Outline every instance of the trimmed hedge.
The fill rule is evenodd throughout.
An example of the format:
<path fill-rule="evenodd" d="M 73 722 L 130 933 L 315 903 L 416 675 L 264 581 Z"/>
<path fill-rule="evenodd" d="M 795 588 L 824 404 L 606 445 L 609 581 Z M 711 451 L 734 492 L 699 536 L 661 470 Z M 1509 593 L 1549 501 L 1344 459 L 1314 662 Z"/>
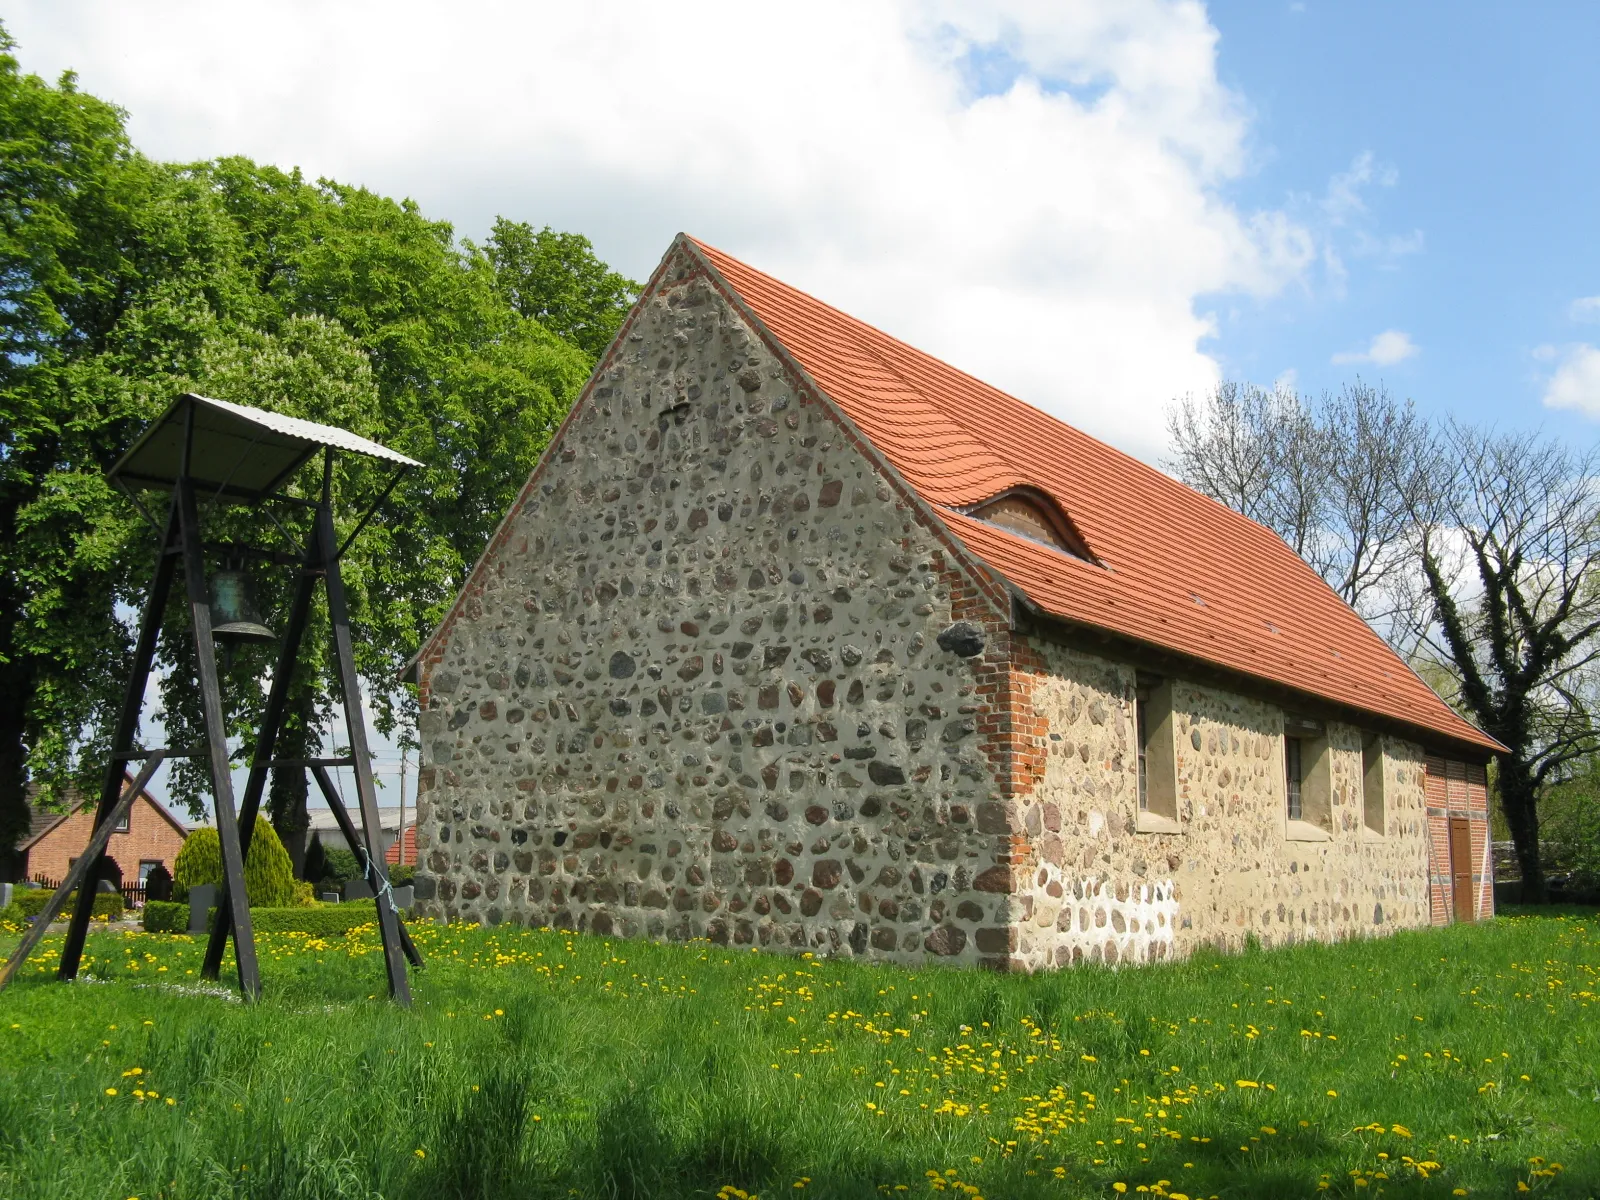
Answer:
<path fill-rule="evenodd" d="M 189 916 L 189 906 L 185 903 L 154 901 L 147 901 L 143 911 L 143 929 L 150 933 L 182 933 L 187 931 Z"/>
<path fill-rule="evenodd" d="M 320 937 L 344 936 L 359 926 L 377 924 L 376 902 L 369 900 L 305 908 L 252 909 L 252 918 L 255 928 L 263 932 L 298 932 Z"/>
<path fill-rule="evenodd" d="M 316 937 L 342 937 L 359 926 L 377 924 L 376 902 L 369 900 L 305 907 L 251 908 L 252 928 L 259 933 L 302 933 Z M 207 930 L 214 926 L 217 910 L 213 908 L 208 911 Z"/>
<path fill-rule="evenodd" d="M 27 918 L 31 919 L 41 914 L 54 894 L 53 889 L 35 888 L 15 892 L 13 902 Z M 125 911 L 125 904 L 120 892 L 96 892 L 92 913 L 95 918 L 103 917 L 109 920 L 121 920 Z M 77 893 L 73 892 L 57 920 L 68 919 L 77 902 Z"/>

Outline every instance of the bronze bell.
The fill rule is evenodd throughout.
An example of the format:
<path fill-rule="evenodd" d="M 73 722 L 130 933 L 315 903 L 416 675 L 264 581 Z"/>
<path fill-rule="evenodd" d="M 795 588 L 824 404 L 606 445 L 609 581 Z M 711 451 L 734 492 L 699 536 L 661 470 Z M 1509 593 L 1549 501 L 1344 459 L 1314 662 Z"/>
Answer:
<path fill-rule="evenodd" d="M 212 633 L 215 640 L 223 644 L 268 643 L 277 641 L 275 633 L 260 622 L 247 574 L 241 569 L 230 567 L 213 573 L 210 581 Z"/>

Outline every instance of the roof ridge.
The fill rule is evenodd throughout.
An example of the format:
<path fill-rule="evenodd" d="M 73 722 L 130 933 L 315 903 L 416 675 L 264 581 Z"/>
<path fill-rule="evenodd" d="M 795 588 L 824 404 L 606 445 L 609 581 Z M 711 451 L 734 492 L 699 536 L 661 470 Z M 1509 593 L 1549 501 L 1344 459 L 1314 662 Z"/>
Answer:
<path fill-rule="evenodd" d="M 1383 717 L 1485 753 L 1499 745 L 1459 715 L 1278 534 L 1166 473 L 1044 410 L 692 237 L 685 236 L 775 339 L 930 508 L 955 510 L 944 523 L 972 554 L 1056 619 L 1099 628 Z M 1104 568 L 1092 579 L 1066 570 L 1055 552 L 962 518 L 959 509 L 1020 483 L 1036 487 L 1060 504 Z"/>
<path fill-rule="evenodd" d="M 1051 490 L 1020 467 L 1009 454 L 969 426 L 961 424 L 929 390 L 914 381 L 894 360 L 871 341 L 885 341 L 897 350 L 956 375 L 983 392 L 1016 405 L 1114 455 L 1124 458 L 1143 470 L 1153 480 L 1169 486 L 1173 494 L 1200 500 L 1242 530 L 1263 531 L 1282 540 L 1274 531 L 1211 496 L 1197 490 L 1163 470 L 1066 421 L 1043 408 L 994 385 L 956 365 L 942 359 L 889 332 L 876 327 L 805 290 L 762 271 L 692 235 L 685 235 L 690 242 L 709 255 L 736 265 L 825 310 L 849 326 L 852 344 L 869 352 L 872 359 L 918 395 L 1020 477 L 1018 481 Z M 974 503 L 988 497 L 984 495 L 962 503 Z"/>

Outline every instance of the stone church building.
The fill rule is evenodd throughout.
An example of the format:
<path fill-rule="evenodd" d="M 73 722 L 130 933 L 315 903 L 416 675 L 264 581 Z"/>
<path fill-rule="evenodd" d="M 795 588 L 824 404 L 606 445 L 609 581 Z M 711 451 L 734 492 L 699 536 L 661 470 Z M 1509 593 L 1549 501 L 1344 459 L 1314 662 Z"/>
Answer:
<path fill-rule="evenodd" d="M 1197 946 L 1363 936 L 1490 913 L 1484 764 L 1497 743 L 1452 712 L 1276 535 L 1107 445 L 703 244 L 678 237 L 414 668 L 422 712 L 417 895 L 424 915 L 918 962 L 944 960 L 1013 969 L 1182 957 Z"/>

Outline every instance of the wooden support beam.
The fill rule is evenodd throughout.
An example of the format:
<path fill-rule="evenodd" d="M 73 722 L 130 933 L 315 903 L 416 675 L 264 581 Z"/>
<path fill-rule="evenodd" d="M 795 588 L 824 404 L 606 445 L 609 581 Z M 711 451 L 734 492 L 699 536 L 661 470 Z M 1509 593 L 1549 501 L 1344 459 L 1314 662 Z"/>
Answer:
<path fill-rule="evenodd" d="M 319 764 L 312 768 L 313 775 L 351 851 L 363 867 L 363 877 L 373 889 L 377 905 L 394 904 L 385 871 L 381 875 L 376 864 L 368 859 L 359 835 L 343 802 L 325 768 Z M 413 966 L 420 968 L 424 965 L 420 953 L 416 948 L 402 919 L 398 923 L 402 949 Z"/>
<path fill-rule="evenodd" d="M 319 574 L 317 536 L 315 532 L 307 548 L 291 603 L 288 621 L 280 645 L 267 704 L 257 739 L 239 816 L 241 854 L 247 856 L 269 770 L 274 764 L 272 758 L 287 710 L 289 691 L 308 620 L 314 591 Z M 217 918 L 209 936 L 202 969 L 203 976 L 215 978 L 233 925 L 230 890 L 224 886 Z"/>
<path fill-rule="evenodd" d="M 224 887 L 217 925 L 223 925 L 222 911 L 227 913 L 237 934 L 233 943 L 241 993 L 248 1001 L 259 998 L 261 987 L 245 886 L 244 857 L 233 798 L 230 756 L 226 744 L 226 732 L 211 624 L 208 590 L 202 555 L 198 511 L 193 484 L 188 476 L 186 448 L 184 472 L 175 486 L 182 528 L 184 570 L 204 722 L 206 728 L 214 814 L 223 863 Z M 206 977 L 216 979 L 221 965 L 217 962 Z"/>
<path fill-rule="evenodd" d="M 348 612 L 339 562 L 334 552 L 337 545 L 331 506 L 332 449 L 325 450 L 322 501 L 317 510 L 317 540 L 324 549 L 325 584 L 338 673 L 362 821 L 366 854 L 387 886 L 387 877 L 378 843 L 381 827 L 378 813 L 358 677 L 355 667 Z M 404 1006 L 410 1003 L 409 985 L 400 938 L 400 922 L 391 901 L 377 906 L 391 997 Z"/>
<path fill-rule="evenodd" d="M 111 742 L 114 747 L 131 746 L 137 734 L 146 690 L 154 660 L 162 620 L 176 570 L 176 560 L 164 554 L 160 556 L 143 613 L 125 693 Z M 92 897 L 81 896 L 70 920 L 57 973 L 58 979 L 69 980 L 76 977 L 92 911 Z M 127 759 L 115 755 L 107 764 L 95 817 L 95 832 L 105 827 L 121 791 Z M 169 509 L 163 549 L 180 541 L 181 521 L 175 495 Z M 99 877 L 104 846 L 91 862 L 95 878 Z"/>

